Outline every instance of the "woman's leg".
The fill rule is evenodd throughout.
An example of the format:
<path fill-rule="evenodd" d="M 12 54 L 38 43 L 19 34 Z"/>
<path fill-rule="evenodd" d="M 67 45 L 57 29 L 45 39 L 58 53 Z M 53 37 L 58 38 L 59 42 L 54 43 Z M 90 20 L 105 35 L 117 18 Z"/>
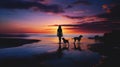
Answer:
<path fill-rule="evenodd" d="M 59 37 L 59 42 L 61 45 L 61 37 Z"/>

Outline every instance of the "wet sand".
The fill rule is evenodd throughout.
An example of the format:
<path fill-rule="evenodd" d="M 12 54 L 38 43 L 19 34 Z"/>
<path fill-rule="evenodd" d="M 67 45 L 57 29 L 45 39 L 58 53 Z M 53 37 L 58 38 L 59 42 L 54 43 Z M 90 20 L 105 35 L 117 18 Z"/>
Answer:
<path fill-rule="evenodd" d="M 106 50 L 101 50 L 105 44 L 98 42 L 100 43 L 97 43 L 92 44 L 94 41 L 92 40 L 86 39 L 82 39 L 81 43 L 75 43 L 77 44 L 72 43 L 72 40 L 70 43 L 70 48 L 65 47 L 63 42 L 61 45 L 61 46 L 57 43 L 56 42 L 56 38 L 40 38 L 36 41 L 33 38 L 31 43 L 28 38 L 28 40 L 21 39 L 19 40 L 15 38 L 11 39 L 15 42 L 16 41 L 20 43 L 17 47 L 16 45 L 18 44 L 14 43 L 11 43 L 10 39 L 6 40 L 5 38 L 4 43 L 5 41 L 9 42 L 6 44 L 15 44 L 15 46 L 13 48 L 12 46 L 10 47 L 0 49 L 0 67 L 105 67 L 115 65 L 116 63 L 118 64 L 116 60 L 118 59 L 118 53 L 116 54 L 117 51 L 109 51 L 112 49 L 106 49 L 106 47 L 103 48 Z M 38 41 L 40 39 L 42 40 L 40 41 Z M 47 41 L 45 40 L 47 39 Z M 92 45 L 90 45 L 91 43 Z M 52 48 L 52 52 L 51 50 Z M 27 42 L 24 42 L 25 41 Z M 21 44 L 23 45 L 20 45 Z M 75 45 L 77 46 L 74 46 Z M 93 49 L 90 49 L 91 48 Z M 107 52 L 104 52 L 105 51 Z M 111 52 L 113 53 L 110 53 Z"/>

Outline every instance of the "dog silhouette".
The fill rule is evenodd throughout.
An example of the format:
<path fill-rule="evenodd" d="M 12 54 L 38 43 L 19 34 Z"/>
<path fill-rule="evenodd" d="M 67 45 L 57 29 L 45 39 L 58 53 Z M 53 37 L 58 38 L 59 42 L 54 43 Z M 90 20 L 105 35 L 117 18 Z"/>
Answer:
<path fill-rule="evenodd" d="M 69 40 L 68 40 L 64 38 L 62 38 L 62 39 L 64 43 L 65 44 L 69 44 Z"/>
<path fill-rule="evenodd" d="M 80 42 L 82 37 L 84 36 L 80 35 L 79 37 L 74 37 L 73 40 L 74 38 L 74 43 L 76 43 L 76 41 Z"/>
<path fill-rule="evenodd" d="M 65 47 L 69 48 L 69 40 L 68 40 L 64 38 L 62 38 L 64 44 L 63 45 L 64 48 L 67 48 Z"/>

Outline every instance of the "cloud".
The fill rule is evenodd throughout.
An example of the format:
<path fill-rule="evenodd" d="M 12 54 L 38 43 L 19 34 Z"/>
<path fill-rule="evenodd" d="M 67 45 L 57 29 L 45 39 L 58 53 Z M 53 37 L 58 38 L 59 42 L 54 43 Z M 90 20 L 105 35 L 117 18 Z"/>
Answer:
<path fill-rule="evenodd" d="M 103 4 L 102 7 L 106 12 L 107 13 L 99 14 L 98 17 L 106 18 L 110 20 L 111 21 L 115 21 L 113 22 L 118 21 L 120 21 L 120 3 L 119 5 L 120 0 L 111 0 L 113 1 L 109 4 Z"/>
<path fill-rule="evenodd" d="M 92 3 L 88 1 L 82 0 L 79 0 L 75 1 L 66 7 L 67 8 L 71 8 L 77 5 L 82 5 L 87 6 L 92 5 Z"/>
<path fill-rule="evenodd" d="M 105 13 L 100 14 L 93 16 L 69 16 L 65 15 L 64 17 L 75 20 L 79 20 L 79 21 L 75 23 L 77 24 L 69 24 L 63 25 L 61 26 L 66 26 L 68 30 L 73 30 L 77 32 L 81 31 L 84 32 L 103 32 L 101 33 L 108 32 L 114 30 L 120 30 L 120 5 L 118 4 L 118 0 L 115 0 L 113 3 L 109 4 L 103 4 L 102 7 L 105 11 Z"/>
<path fill-rule="evenodd" d="M 109 7 L 109 14 L 108 12 L 101 14 L 98 15 L 98 17 L 106 18 L 112 21 L 120 21 L 120 5 L 118 4 L 114 4 L 114 6 L 110 8 Z M 106 9 L 108 9 L 107 7 L 106 5 Z"/>
<path fill-rule="evenodd" d="M 91 5 L 92 3 L 88 1 L 82 0 L 78 0 L 74 2 L 71 4 L 78 5 Z"/>
<path fill-rule="evenodd" d="M 120 29 L 120 5 L 117 5 L 111 8 L 110 9 L 111 12 L 109 13 L 105 12 L 107 13 L 103 13 L 95 16 L 82 16 L 84 17 L 78 16 L 63 16 L 68 18 L 71 19 L 76 20 L 76 19 L 80 21 L 76 22 L 78 24 L 70 24 L 64 25 L 62 26 L 67 26 L 68 28 L 66 29 L 71 30 L 73 30 L 77 32 L 81 31 L 84 32 L 91 32 L 98 33 L 96 32 L 101 33 L 107 32 L 118 29 L 119 31 Z M 103 8 L 107 8 L 109 7 L 105 7 Z"/>
<path fill-rule="evenodd" d="M 87 33 L 103 33 L 107 32 L 118 29 L 120 30 L 120 25 L 119 27 L 120 23 L 108 22 L 109 21 L 104 21 L 102 22 L 94 22 L 90 23 L 76 24 L 65 24 L 61 25 L 66 27 L 66 29 L 75 31 L 76 32 L 82 32 L 80 31 Z M 58 25 L 53 25 L 56 26 Z"/>
<path fill-rule="evenodd" d="M 103 4 L 102 7 L 105 11 L 105 13 L 100 14 L 92 16 L 71 16 L 65 15 L 64 17 L 75 20 L 77 20 L 79 21 L 75 23 L 77 24 L 71 24 L 61 25 L 67 27 L 68 30 L 73 30 L 79 32 L 79 31 L 86 32 L 107 32 L 118 29 L 119 31 L 120 29 L 120 4 L 117 2 L 120 0 L 116 0 L 111 3 L 109 4 Z"/>
<path fill-rule="evenodd" d="M 85 10 L 75 10 L 77 11 L 73 11 L 73 14 L 82 14 L 89 11 Z"/>
<path fill-rule="evenodd" d="M 106 21 L 110 21 L 115 22 L 113 21 L 117 22 L 115 21 L 120 21 L 120 5 L 115 3 L 110 3 L 112 4 L 103 4 L 102 6 L 103 10 L 104 8 L 106 12 L 104 13 L 102 13 L 97 15 L 91 16 L 71 16 L 65 15 L 64 17 L 75 20 L 79 20 L 81 22 L 95 22 Z"/>
<path fill-rule="evenodd" d="M 47 12 L 58 13 L 62 13 L 65 11 L 61 8 L 63 7 L 59 7 L 61 6 L 55 4 L 51 5 L 43 4 L 39 2 L 35 1 L 27 1 L 23 0 L 25 1 L 15 0 L 3 0 L 5 1 L 1 1 L 0 4 L 0 8 L 11 9 L 29 9 L 35 7 L 39 10 L 43 12 Z M 40 1 L 41 1 L 42 0 L 40 0 Z"/>
<path fill-rule="evenodd" d="M 75 20 L 76 20 L 80 21 L 76 23 L 85 23 L 98 22 L 109 21 L 105 18 L 101 18 L 96 16 L 69 16 L 65 15 L 64 17 Z"/>
<path fill-rule="evenodd" d="M 85 17 L 77 16 L 71 16 L 65 15 L 62 17 L 65 17 L 71 19 L 83 19 Z"/>

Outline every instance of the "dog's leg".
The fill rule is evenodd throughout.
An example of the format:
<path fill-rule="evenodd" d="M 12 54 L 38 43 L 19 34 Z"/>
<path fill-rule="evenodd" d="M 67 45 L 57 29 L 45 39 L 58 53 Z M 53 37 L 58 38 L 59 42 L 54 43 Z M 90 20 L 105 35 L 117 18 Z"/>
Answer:
<path fill-rule="evenodd" d="M 76 49 L 76 44 L 74 42 L 74 49 Z"/>
<path fill-rule="evenodd" d="M 78 50 L 81 50 L 80 43 L 78 43 Z"/>
<path fill-rule="evenodd" d="M 76 43 L 76 39 L 74 37 L 74 43 Z"/>
<path fill-rule="evenodd" d="M 80 40 L 78 38 L 78 43 L 80 43 Z"/>
<path fill-rule="evenodd" d="M 69 48 L 70 44 L 69 46 L 69 40 L 68 43 L 68 50 Z"/>

